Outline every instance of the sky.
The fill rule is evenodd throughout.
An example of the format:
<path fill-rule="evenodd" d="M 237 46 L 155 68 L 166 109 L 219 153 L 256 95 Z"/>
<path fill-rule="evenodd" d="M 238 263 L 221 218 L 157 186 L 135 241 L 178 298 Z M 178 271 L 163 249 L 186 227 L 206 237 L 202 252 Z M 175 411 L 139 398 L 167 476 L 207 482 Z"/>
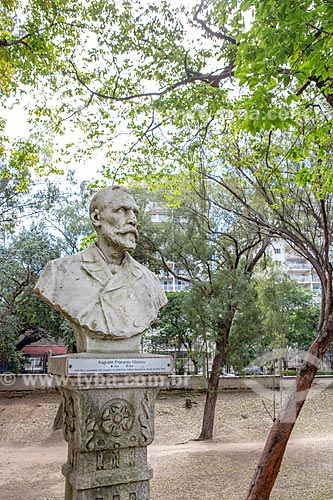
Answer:
<path fill-rule="evenodd" d="M 5 118 L 7 122 L 6 124 L 5 133 L 9 138 L 10 140 L 14 140 L 18 138 L 26 138 L 29 134 L 29 125 L 27 119 L 27 114 L 23 107 L 24 103 L 21 105 L 15 105 L 12 109 L 6 110 L 1 110 L 1 113 Z M 103 178 L 97 172 L 99 165 L 101 165 L 104 159 L 104 155 L 100 155 L 96 152 L 94 159 L 87 159 L 81 162 L 72 161 L 70 167 L 75 173 L 75 177 L 78 182 L 96 180 L 96 178 Z M 78 135 L 68 133 L 63 137 L 57 137 L 56 143 L 60 146 L 72 141 L 76 142 L 76 137 L 79 138 L 79 133 Z M 64 169 L 67 170 L 69 166 L 63 165 Z M 65 176 L 63 176 L 63 180 L 65 183 Z M 61 163 L 58 167 L 62 168 Z"/>

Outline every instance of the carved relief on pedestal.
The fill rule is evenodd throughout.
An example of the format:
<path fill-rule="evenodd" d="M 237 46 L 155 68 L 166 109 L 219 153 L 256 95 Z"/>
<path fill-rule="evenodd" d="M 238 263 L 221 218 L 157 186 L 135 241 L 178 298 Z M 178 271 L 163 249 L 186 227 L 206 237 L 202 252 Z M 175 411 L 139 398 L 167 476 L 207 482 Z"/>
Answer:
<path fill-rule="evenodd" d="M 68 441 L 71 439 L 75 430 L 75 420 L 76 418 L 74 402 L 72 395 L 66 393 L 66 391 L 61 391 L 63 399 L 63 404 L 64 408 L 63 413 L 63 429 L 65 440 Z"/>
<path fill-rule="evenodd" d="M 134 448 L 130 448 L 129 451 L 129 465 L 130 467 L 134 467 L 136 463 L 136 449 Z"/>
<path fill-rule="evenodd" d="M 96 455 L 96 470 L 104 470 L 104 452 L 102 451 L 98 451 Z"/>
<path fill-rule="evenodd" d="M 132 428 L 134 422 L 135 412 L 133 406 L 129 402 L 124 399 L 118 398 L 114 398 L 105 404 L 101 411 L 101 427 L 105 433 L 110 434 L 113 436 L 118 437 L 127 432 Z"/>
<path fill-rule="evenodd" d="M 130 493 L 129 496 L 129 500 L 136 500 L 137 497 L 135 491 L 134 493 Z"/>
<path fill-rule="evenodd" d="M 111 467 L 112 469 L 119 468 L 120 466 L 120 450 L 119 452 L 120 445 L 119 443 L 115 443 L 114 448 L 111 453 Z"/>
<path fill-rule="evenodd" d="M 74 448 L 72 448 L 69 444 L 68 451 L 68 463 L 73 466 L 75 465 L 76 454 Z"/>
<path fill-rule="evenodd" d="M 139 439 L 139 445 L 144 446 L 148 444 L 152 441 L 153 437 L 154 421 L 153 423 L 154 400 L 155 400 L 153 391 L 147 390 L 144 397 L 141 402 L 141 408 L 139 413 L 138 418 L 140 424 L 140 428 L 142 436 Z"/>
<path fill-rule="evenodd" d="M 102 447 L 110 448 L 113 444 L 113 439 L 108 439 L 107 434 L 112 438 L 118 438 L 128 433 L 133 427 L 135 420 L 135 411 L 133 405 L 123 398 L 113 398 L 105 403 L 95 418 L 91 408 L 84 422 L 83 431 L 85 435 L 85 446 L 87 450 L 92 451 Z"/>
<path fill-rule="evenodd" d="M 86 435 L 86 447 L 89 451 L 93 451 L 95 449 L 95 445 L 94 441 L 95 433 L 98 428 L 97 419 L 92 416 L 92 411 L 89 411 L 88 415 L 87 416 L 84 421 L 84 424 L 83 429 Z"/>

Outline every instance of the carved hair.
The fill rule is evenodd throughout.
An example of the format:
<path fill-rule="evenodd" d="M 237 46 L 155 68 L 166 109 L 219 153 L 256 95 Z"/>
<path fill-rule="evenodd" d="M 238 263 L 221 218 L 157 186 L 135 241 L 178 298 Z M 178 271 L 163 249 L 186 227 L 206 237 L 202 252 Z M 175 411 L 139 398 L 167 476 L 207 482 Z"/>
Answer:
<path fill-rule="evenodd" d="M 113 194 L 118 193 L 119 191 L 131 194 L 129 190 L 125 186 L 114 185 L 113 186 L 109 186 L 97 192 L 93 197 L 90 203 L 89 212 L 90 218 L 95 209 L 101 210 L 109 203 L 111 198 L 112 198 Z"/>

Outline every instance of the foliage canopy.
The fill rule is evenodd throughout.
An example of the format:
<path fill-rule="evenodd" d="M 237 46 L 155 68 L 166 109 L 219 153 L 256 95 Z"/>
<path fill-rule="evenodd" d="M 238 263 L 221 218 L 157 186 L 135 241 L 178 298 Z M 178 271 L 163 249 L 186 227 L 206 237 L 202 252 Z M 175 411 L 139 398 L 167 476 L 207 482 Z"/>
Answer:
<path fill-rule="evenodd" d="M 38 139 L 41 148 L 41 129 L 48 140 L 77 126 L 82 129 L 84 141 L 75 140 L 74 156 L 90 155 L 95 148 L 102 149 L 105 156 L 104 175 L 122 180 L 129 170 L 138 178 L 163 170 L 163 174 L 174 171 L 175 167 L 192 170 L 200 163 L 204 151 L 217 145 L 231 120 L 237 130 L 243 129 L 255 134 L 264 129 L 274 136 L 277 130 L 291 130 L 290 147 L 284 151 L 288 158 L 306 160 L 309 156 L 326 157 L 330 143 L 333 98 L 332 9 L 330 1 L 287 0 L 281 3 L 274 0 L 263 2 L 252 0 L 234 1 L 201 0 L 192 10 L 181 4 L 174 6 L 171 2 L 98 0 L 72 2 L 40 0 L 6 0 L 1 8 L 0 87 L 3 96 L 20 99 L 28 90 L 30 99 L 26 102 L 37 134 L 29 147 Z M 56 153 L 66 158 L 74 146 L 71 140 L 64 140 Z M 301 182 L 312 184 L 312 171 L 305 164 Z"/>

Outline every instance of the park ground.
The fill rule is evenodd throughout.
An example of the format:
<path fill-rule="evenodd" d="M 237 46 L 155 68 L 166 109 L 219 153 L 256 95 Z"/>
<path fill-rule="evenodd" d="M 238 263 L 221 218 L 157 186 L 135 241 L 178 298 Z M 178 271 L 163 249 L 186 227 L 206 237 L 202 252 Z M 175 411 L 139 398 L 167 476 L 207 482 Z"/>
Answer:
<path fill-rule="evenodd" d="M 257 460 L 263 447 L 266 436 L 271 424 L 272 401 L 266 399 L 264 407 L 262 395 L 250 392 L 220 393 L 217 405 L 214 440 L 207 442 L 194 441 L 199 435 L 204 403 L 204 394 L 176 393 L 160 393 L 156 402 L 155 441 L 149 448 L 149 464 L 154 468 L 154 478 L 151 482 L 151 500 L 243 500 Z M 61 430 L 53 431 L 52 426 L 60 398 L 56 392 L 33 392 L 27 393 L 1 393 L 0 398 L 0 497 L 4 500 L 63 500 L 64 479 L 60 472 L 61 466 L 66 460 L 67 446 L 63 439 Z M 333 500 L 333 388 L 328 388 L 313 395 L 306 404 L 293 432 L 271 500 Z M 185 406 L 186 397 L 193 401 L 191 409 Z"/>

